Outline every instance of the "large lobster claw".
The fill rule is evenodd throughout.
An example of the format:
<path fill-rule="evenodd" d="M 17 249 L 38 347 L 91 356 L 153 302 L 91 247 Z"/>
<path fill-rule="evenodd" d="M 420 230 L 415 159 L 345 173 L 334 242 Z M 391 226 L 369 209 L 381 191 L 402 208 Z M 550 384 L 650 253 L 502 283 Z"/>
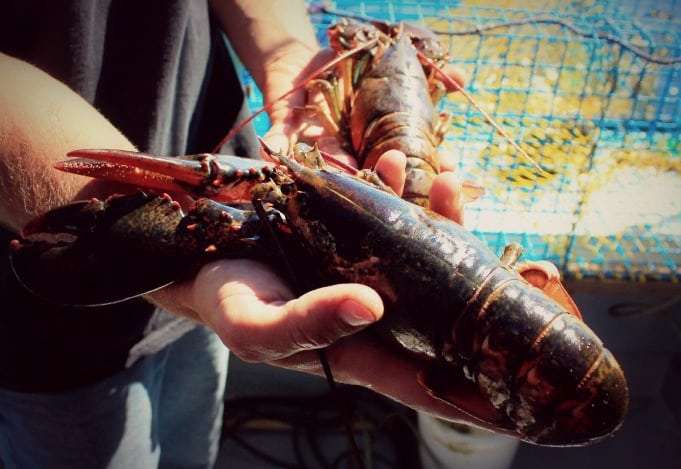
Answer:
<path fill-rule="evenodd" d="M 250 255 L 260 225 L 250 210 L 243 211 L 215 201 L 250 202 L 253 185 L 274 176 L 274 166 L 268 162 L 223 155 L 201 154 L 171 158 L 126 151 L 93 149 L 72 151 L 68 156 L 77 157 L 55 165 L 59 170 L 198 197 L 186 217 L 179 204 L 166 195 L 162 196 L 140 192 L 130 195 L 115 195 L 103 201 L 95 199 L 59 207 L 31 221 L 23 230 L 21 240 L 14 241 L 10 258 L 15 275 L 27 289 L 38 296 L 53 302 L 66 305 L 93 306 L 114 303 L 150 292 L 182 278 L 188 278 L 201 263 L 216 257 L 215 251 L 219 249 L 221 257 L 245 257 Z"/>
<path fill-rule="evenodd" d="M 54 209 L 30 222 L 22 232 L 22 239 L 13 241 L 10 256 L 11 265 L 18 279 L 29 291 L 42 298 L 58 304 L 74 306 L 94 306 L 114 303 L 142 295 L 163 287 L 177 280 L 188 278 L 203 264 L 217 258 L 259 256 L 259 234 L 262 224 L 254 212 L 224 205 L 209 199 L 200 199 L 193 203 L 186 216 L 178 204 L 167 195 L 160 196 L 139 191 L 128 195 L 114 195 L 103 201 L 96 199 L 74 203 Z"/>
<path fill-rule="evenodd" d="M 33 220 L 22 230 L 22 240 L 13 240 L 10 258 L 12 267 L 18 279 L 28 290 L 41 297 L 59 304 L 70 305 L 99 305 L 112 303 L 140 295 L 171 283 L 187 265 L 164 248 L 182 217 L 181 211 L 166 197 L 152 196 L 139 192 L 133 195 L 113 197 L 105 201 L 96 200 L 77 202 L 55 209 Z M 148 223 L 155 217 L 163 219 L 165 223 Z"/>

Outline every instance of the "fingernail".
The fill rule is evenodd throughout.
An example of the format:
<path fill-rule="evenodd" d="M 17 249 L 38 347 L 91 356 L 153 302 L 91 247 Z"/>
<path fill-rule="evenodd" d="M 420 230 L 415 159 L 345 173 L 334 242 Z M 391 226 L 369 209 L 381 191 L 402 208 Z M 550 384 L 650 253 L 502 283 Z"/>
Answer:
<path fill-rule="evenodd" d="M 364 326 L 375 322 L 377 318 L 373 311 L 358 302 L 351 300 L 347 300 L 340 305 L 339 308 L 340 314 L 343 320 L 348 324 L 354 327 Z"/>

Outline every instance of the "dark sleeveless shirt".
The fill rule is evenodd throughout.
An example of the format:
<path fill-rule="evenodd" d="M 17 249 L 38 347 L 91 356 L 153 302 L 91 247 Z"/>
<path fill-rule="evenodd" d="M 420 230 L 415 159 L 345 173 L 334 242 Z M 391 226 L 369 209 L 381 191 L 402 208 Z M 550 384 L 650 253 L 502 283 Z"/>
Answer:
<path fill-rule="evenodd" d="M 246 112 L 242 89 L 221 33 L 211 19 L 207 3 L 200 1 L 172 0 L 85 0 L 57 1 L 11 0 L 0 5 L 0 51 L 35 65 L 69 86 L 97 108 L 141 150 L 164 155 L 188 154 L 209 151 Z M 8 389 L 33 392 L 64 390 L 92 383 L 123 368 L 130 348 L 141 339 L 152 313 L 151 305 L 140 299 L 100 308 L 72 308 L 56 307 L 30 295 L 17 284 L 8 266 L 8 244 L 15 234 L 0 228 L 0 386 Z M 248 129 L 221 151 L 244 156 L 258 154 L 253 129 Z"/>

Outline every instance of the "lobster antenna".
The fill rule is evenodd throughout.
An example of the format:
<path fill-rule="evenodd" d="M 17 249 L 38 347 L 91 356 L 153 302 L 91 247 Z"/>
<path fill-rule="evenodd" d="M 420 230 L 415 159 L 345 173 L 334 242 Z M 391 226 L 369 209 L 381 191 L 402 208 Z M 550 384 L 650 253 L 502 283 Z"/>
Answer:
<path fill-rule="evenodd" d="M 379 39 L 375 38 L 365 43 L 338 56 L 308 75 L 299 83 L 273 101 L 264 105 L 240 123 L 231 129 L 229 133 L 219 142 L 213 150 L 216 154 L 222 146 L 231 139 L 244 127 L 260 114 L 271 109 L 274 105 L 305 86 L 310 80 L 322 73 L 330 69 L 347 58 L 362 50 L 370 48 L 377 44 Z"/>
<path fill-rule="evenodd" d="M 488 113 L 478 105 L 470 94 L 458 83 L 448 75 L 432 60 L 419 51 L 417 51 L 417 55 L 437 72 L 446 84 L 452 87 L 463 95 L 466 99 L 477 111 L 481 113 L 488 123 L 517 151 L 532 164 L 535 169 L 541 174 L 545 173 L 544 169 L 524 150 L 517 143 L 508 133 L 504 131 Z"/>

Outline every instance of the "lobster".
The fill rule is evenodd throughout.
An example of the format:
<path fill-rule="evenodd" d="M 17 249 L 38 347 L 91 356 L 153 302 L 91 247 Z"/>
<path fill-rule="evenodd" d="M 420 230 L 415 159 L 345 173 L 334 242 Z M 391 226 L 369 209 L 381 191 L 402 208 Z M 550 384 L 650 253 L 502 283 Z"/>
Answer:
<path fill-rule="evenodd" d="M 428 66 L 421 63 L 415 51 L 413 42 L 432 44 L 436 46 L 429 49 L 428 54 L 444 62 L 445 56 L 438 43 L 424 31 L 408 33 L 403 23 L 393 26 L 379 23 L 367 24 L 344 18 L 328 29 L 330 45 L 338 52 L 359 50 L 361 55 L 351 61 L 341 62 L 338 71 L 325 78 L 318 78 L 305 85 L 310 89 L 322 89 L 328 111 L 318 111 L 327 129 L 332 131 L 351 153 L 355 155 L 361 167 L 372 168 L 382 153 L 395 148 L 407 156 L 407 174 L 403 198 L 423 206 L 427 204 L 429 190 L 434 176 L 439 173 L 440 165 L 437 149 L 451 120 L 448 114 L 436 114 L 434 105 L 444 94 L 445 85 L 431 73 L 425 74 Z M 361 47 L 374 42 L 377 44 L 367 49 Z"/>
<path fill-rule="evenodd" d="M 385 316 L 372 327 L 378 340 L 385 340 L 425 363 L 416 379 L 433 396 L 468 414 L 471 420 L 541 445 L 583 445 L 606 437 L 621 425 L 629 403 L 626 379 L 612 354 L 572 310 L 571 300 L 557 302 L 524 279 L 513 267 L 520 253 L 512 247 L 500 259 L 475 236 L 456 223 L 402 199 L 368 176 L 359 177 L 324 164 L 316 149 L 305 149 L 290 157 L 267 150 L 272 162 L 206 154 L 175 158 L 165 158 L 113 150 L 78 150 L 69 155 L 77 158 L 59 164 L 60 170 L 124 180 L 137 173 L 159 190 L 182 189 L 198 198 L 186 214 L 169 196 L 143 192 L 69 204 L 42 215 L 26 226 L 21 239 L 12 242 L 11 261 L 15 274 L 28 289 L 45 298 L 68 304 L 103 304 L 134 297 L 190 275 L 202 264 L 216 258 L 247 257 L 266 260 L 284 273 L 291 272 L 306 289 L 343 282 L 361 282 L 375 289 L 384 301 Z M 253 208 L 241 208 L 212 199 L 241 201 L 248 196 Z M 114 284 L 101 287 L 101 277 L 112 272 L 122 272 Z M 272 252 L 286 253 L 285 259 L 272 256 Z M 70 286 L 75 282 L 80 286 L 76 293 Z"/>

